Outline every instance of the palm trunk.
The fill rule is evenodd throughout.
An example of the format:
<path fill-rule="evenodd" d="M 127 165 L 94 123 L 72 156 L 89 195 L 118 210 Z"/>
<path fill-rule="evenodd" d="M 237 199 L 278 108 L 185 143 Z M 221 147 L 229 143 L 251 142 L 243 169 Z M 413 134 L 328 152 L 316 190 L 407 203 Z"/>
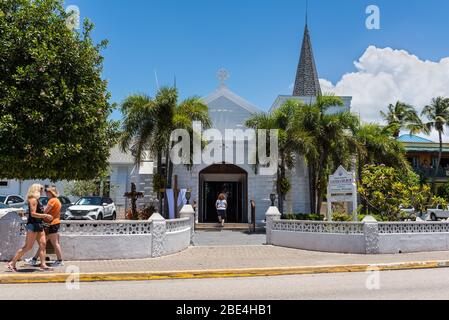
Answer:
<path fill-rule="evenodd" d="M 326 186 L 322 186 L 326 184 L 323 182 L 327 180 L 324 176 L 324 164 L 327 157 L 327 153 L 326 152 L 322 152 L 320 158 L 319 157 L 318 169 L 317 171 L 318 175 L 316 183 L 317 192 L 316 205 L 316 212 L 317 214 L 321 214 L 321 208 L 323 201 L 323 197 L 324 193 L 323 189 Z"/>
<path fill-rule="evenodd" d="M 161 176 L 162 178 L 162 156 L 161 152 L 158 151 L 157 154 L 157 172 L 160 178 Z M 154 190 L 157 192 L 157 196 L 159 203 L 159 212 L 162 216 L 163 212 L 163 199 L 162 195 L 161 190 Z"/>
<path fill-rule="evenodd" d="M 310 204 L 310 209 L 312 214 L 316 214 L 316 173 L 314 165 L 310 164 L 309 167 L 309 184 Z"/>
<path fill-rule="evenodd" d="M 284 214 L 284 195 L 282 192 L 281 186 L 281 182 L 285 177 L 285 161 L 283 156 L 282 155 L 281 161 L 281 165 L 279 169 L 278 180 L 278 191 L 279 207 L 279 211 L 280 211 L 283 216 Z"/>
<path fill-rule="evenodd" d="M 171 164 L 169 152 L 169 148 L 167 148 L 165 152 L 166 173 L 165 177 L 166 181 L 166 189 L 171 189 L 172 187 L 172 176 L 171 167 L 170 169 Z M 165 217 L 168 218 L 169 218 L 169 208 L 168 199 L 169 198 L 165 197 L 164 206 L 165 204 L 165 211 L 164 209 Z"/>
<path fill-rule="evenodd" d="M 443 146 L 442 131 L 439 131 L 439 154 L 438 158 L 437 163 L 432 181 L 432 192 L 436 192 L 435 188 L 436 184 L 436 178 L 437 178 L 440 167 L 443 150 Z"/>

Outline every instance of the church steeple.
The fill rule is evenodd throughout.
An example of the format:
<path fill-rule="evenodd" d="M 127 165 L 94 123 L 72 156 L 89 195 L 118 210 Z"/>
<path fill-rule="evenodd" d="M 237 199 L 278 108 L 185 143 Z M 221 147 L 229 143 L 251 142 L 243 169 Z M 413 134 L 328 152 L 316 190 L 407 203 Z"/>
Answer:
<path fill-rule="evenodd" d="M 308 27 L 307 18 L 307 12 L 306 14 L 306 22 L 304 36 L 299 64 L 297 70 L 293 96 L 315 97 L 321 94 L 321 88 L 319 82 L 318 74 L 313 53 L 310 35 Z"/>

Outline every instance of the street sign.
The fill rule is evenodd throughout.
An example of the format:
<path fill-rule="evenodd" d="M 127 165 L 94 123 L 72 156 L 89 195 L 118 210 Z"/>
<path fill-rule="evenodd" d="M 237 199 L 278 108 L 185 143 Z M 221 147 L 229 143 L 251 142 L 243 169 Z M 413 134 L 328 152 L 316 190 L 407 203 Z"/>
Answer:
<path fill-rule="evenodd" d="M 355 221 L 357 216 L 357 188 L 356 177 L 354 172 L 349 172 L 343 168 L 341 165 L 334 174 L 329 177 L 328 192 L 328 221 L 332 221 L 332 203 L 345 202 L 353 202 L 353 211 Z"/>

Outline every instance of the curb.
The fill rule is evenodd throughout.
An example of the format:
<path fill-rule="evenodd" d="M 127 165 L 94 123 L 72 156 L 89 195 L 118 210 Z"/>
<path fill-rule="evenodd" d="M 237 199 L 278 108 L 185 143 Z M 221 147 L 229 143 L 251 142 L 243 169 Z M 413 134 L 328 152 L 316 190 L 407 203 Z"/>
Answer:
<path fill-rule="evenodd" d="M 7 274 L 0 275 L 0 284 L 27 284 L 50 283 L 64 283 L 75 280 L 81 282 L 104 282 L 127 281 L 143 281 L 166 280 L 229 278 L 262 277 L 300 275 L 340 273 L 356 273 L 374 271 L 390 271 L 409 270 L 428 269 L 449 268 L 449 261 L 430 261 L 426 262 L 413 262 L 382 264 L 360 265 L 322 266 L 273 268 L 234 269 L 224 270 L 181 271 L 159 272 L 117 272 L 83 273 L 79 274 L 69 273 L 47 274 Z"/>

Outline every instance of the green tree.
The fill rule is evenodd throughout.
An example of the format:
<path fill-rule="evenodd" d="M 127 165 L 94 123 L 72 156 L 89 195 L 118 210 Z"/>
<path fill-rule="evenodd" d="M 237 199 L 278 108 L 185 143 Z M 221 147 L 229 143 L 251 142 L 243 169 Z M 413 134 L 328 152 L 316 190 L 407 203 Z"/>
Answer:
<path fill-rule="evenodd" d="M 279 161 L 277 173 L 277 190 L 280 213 L 284 213 L 284 205 L 285 197 L 291 189 L 291 184 L 286 175 L 287 170 L 293 168 L 296 156 L 299 154 L 312 154 L 315 150 L 312 139 L 303 128 L 293 126 L 293 120 L 303 105 L 301 102 L 290 100 L 270 114 L 258 114 L 247 120 L 246 125 L 247 127 L 260 130 L 278 130 L 279 157 Z"/>
<path fill-rule="evenodd" d="M 439 137 L 439 154 L 436 166 L 435 171 L 432 178 L 432 190 L 435 191 L 435 180 L 437 176 L 440 169 L 441 160 L 443 151 L 443 136 L 445 132 L 445 129 L 449 122 L 449 98 L 440 97 L 433 99 L 431 104 L 425 107 L 422 112 L 422 116 L 426 117 L 428 121 L 425 125 L 426 131 L 428 134 L 433 130 L 437 130 Z"/>
<path fill-rule="evenodd" d="M 395 105 L 391 104 L 388 107 L 388 113 L 381 112 L 381 114 L 384 119 L 388 124 L 387 128 L 392 132 L 393 137 L 397 139 L 402 129 L 408 130 L 411 134 L 415 134 L 421 132 L 423 128 L 422 122 L 415 108 L 412 106 L 399 101 Z"/>
<path fill-rule="evenodd" d="M 341 98 L 330 95 L 318 96 L 315 103 L 311 105 L 301 105 L 293 118 L 291 119 L 294 132 L 304 131 L 311 139 L 313 148 L 309 148 L 309 152 L 303 153 L 307 162 L 309 170 L 310 196 L 311 209 L 313 213 L 320 213 L 323 200 L 326 193 L 329 175 L 341 165 L 349 167 L 353 164 L 354 156 L 361 147 L 358 141 L 354 138 L 353 134 L 359 122 L 358 117 L 350 113 L 345 111 L 334 113 L 328 113 L 329 107 L 339 106 L 343 106 L 343 102 Z"/>
<path fill-rule="evenodd" d="M 363 168 L 363 177 L 359 186 L 359 192 L 361 196 L 368 204 L 369 212 L 381 215 L 383 220 L 398 221 L 402 219 L 403 215 L 400 208 L 402 206 L 406 207 L 413 206 L 418 213 L 424 213 L 428 205 L 443 204 L 447 202 L 443 199 L 432 196 L 430 186 L 426 185 L 421 185 L 419 176 L 410 171 L 406 173 L 402 170 L 397 169 L 385 166 L 368 165 Z"/>
<path fill-rule="evenodd" d="M 355 138 L 362 147 L 362 148 L 358 150 L 358 175 L 361 180 L 363 173 L 363 168 L 367 165 L 384 165 L 403 170 L 407 172 L 411 170 L 410 165 L 407 159 L 403 145 L 390 135 L 389 130 L 377 124 L 372 124 L 360 123 L 356 128 L 353 134 Z"/>
<path fill-rule="evenodd" d="M 103 59 L 99 52 L 108 44 L 104 40 L 96 46 L 91 37 L 93 25 L 86 20 L 82 32 L 75 32 L 68 29 L 66 25 L 67 15 L 64 11 L 62 0 L 5 0 L 0 2 L 0 176 L 4 178 L 25 180 L 30 179 L 73 180 L 94 179 L 107 169 L 110 147 L 116 142 L 117 123 L 108 122 L 108 118 L 113 108 L 108 101 L 107 83 L 101 77 Z"/>
<path fill-rule="evenodd" d="M 170 151 L 175 143 L 171 141 L 171 135 L 174 130 L 179 129 L 186 129 L 190 134 L 192 140 L 193 138 L 193 132 L 192 121 L 200 121 L 205 129 L 210 128 L 211 122 L 208 111 L 208 107 L 197 97 L 189 98 L 179 103 L 178 100 L 178 92 L 176 88 L 161 88 L 154 99 L 144 95 L 133 95 L 128 97 L 121 105 L 121 109 L 124 116 L 121 141 L 121 146 L 123 151 L 131 150 L 137 164 L 141 163 L 145 157 L 152 155 L 156 158 L 158 173 L 158 186 L 164 185 L 168 188 L 172 188 L 173 164 L 170 158 Z M 167 169 L 164 177 L 162 170 L 163 159 L 166 159 Z"/>

